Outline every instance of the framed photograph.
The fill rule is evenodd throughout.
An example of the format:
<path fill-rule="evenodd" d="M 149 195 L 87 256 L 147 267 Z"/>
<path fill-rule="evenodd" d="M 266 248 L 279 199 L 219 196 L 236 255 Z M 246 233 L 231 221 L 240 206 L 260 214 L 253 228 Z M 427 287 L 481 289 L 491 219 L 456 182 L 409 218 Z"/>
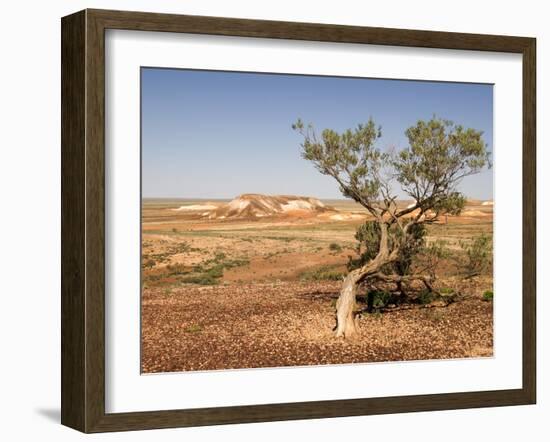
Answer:
<path fill-rule="evenodd" d="M 535 38 L 98 10 L 87 10 L 62 18 L 62 424 L 86 432 L 98 432 L 531 404 L 536 401 L 535 286 L 536 277 Z"/>

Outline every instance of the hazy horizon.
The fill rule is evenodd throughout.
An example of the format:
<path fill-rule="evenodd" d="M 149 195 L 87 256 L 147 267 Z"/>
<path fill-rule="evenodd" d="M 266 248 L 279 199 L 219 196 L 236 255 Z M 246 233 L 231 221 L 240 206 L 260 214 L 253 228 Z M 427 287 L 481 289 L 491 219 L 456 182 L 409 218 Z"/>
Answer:
<path fill-rule="evenodd" d="M 311 163 L 301 158 L 300 136 L 290 128 L 298 118 L 314 125 L 318 131 L 328 127 L 338 131 L 355 127 L 371 118 L 382 127 L 382 136 L 376 144 L 383 150 L 404 148 L 408 143 L 403 132 L 420 119 L 428 119 L 435 115 L 484 132 L 489 151 L 493 151 L 493 85 L 419 81 L 233 72 L 151 68 L 141 68 L 142 114 L 142 198 L 147 199 L 230 199 L 245 193 L 312 196 L 321 199 L 343 199 L 335 180 L 319 173 Z M 490 170 L 465 179 L 458 188 L 470 199 L 493 200 L 493 174 Z M 408 199 L 402 192 L 396 189 L 399 199 Z"/>
<path fill-rule="evenodd" d="M 142 196 L 142 200 L 167 200 L 190 201 L 230 201 L 244 194 L 259 194 L 256 192 L 245 192 L 245 193 L 237 195 L 233 197 L 202 197 L 168 196 Z M 346 201 L 358 203 L 349 198 L 341 197 L 327 198 L 314 195 L 292 194 L 262 194 L 260 195 L 273 196 L 298 196 L 316 198 L 320 200 L 325 200 Z M 466 195 L 466 200 L 493 201 L 493 198 L 484 199 L 482 198 L 474 198 Z M 414 199 L 410 197 L 406 197 L 402 198 L 399 198 L 395 201 L 411 201 Z"/>

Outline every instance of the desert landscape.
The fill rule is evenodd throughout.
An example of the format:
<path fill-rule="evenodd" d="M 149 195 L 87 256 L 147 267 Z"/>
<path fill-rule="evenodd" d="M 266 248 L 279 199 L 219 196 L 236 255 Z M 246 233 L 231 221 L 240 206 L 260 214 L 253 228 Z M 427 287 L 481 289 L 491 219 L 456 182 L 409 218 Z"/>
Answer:
<path fill-rule="evenodd" d="M 155 373 L 485 357 L 493 356 L 493 88 L 486 84 L 270 73 L 141 68 L 141 373 Z"/>
<path fill-rule="evenodd" d="M 335 304 L 350 262 L 358 255 L 356 230 L 372 217 L 362 206 L 350 200 L 321 200 L 311 196 L 242 194 L 231 200 L 179 199 L 144 199 L 142 203 L 142 373 L 375 362 L 492 356 L 493 342 L 492 265 L 473 275 L 465 275 L 462 267 L 467 265 L 475 238 L 493 235 L 493 201 L 468 200 L 460 215 L 445 215 L 427 226 L 426 245 L 444 244 L 446 253 L 438 258 L 433 294 L 417 284 L 410 284 L 407 302 L 401 301 L 393 285 L 381 283 L 358 292 L 358 335 L 351 339 L 334 339 Z M 411 207 L 413 200 L 396 201 L 400 208 Z"/>

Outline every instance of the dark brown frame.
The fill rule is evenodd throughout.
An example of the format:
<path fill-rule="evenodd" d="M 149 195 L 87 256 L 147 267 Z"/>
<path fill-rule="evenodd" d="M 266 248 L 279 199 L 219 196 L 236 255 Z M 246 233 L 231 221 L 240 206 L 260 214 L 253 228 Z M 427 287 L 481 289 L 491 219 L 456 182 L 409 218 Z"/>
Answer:
<path fill-rule="evenodd" d="M 85 10 L 62 18 L 62 339 L 62 396 L 61 421 L 64 425 L 86 432 L 98 432 L 316 418 L 530 404 L 536 401 L 536 87 L 536 42 L 534 38 L 333 25 L 99 10 Z M 292 403 L 107 414 L 105 408 L 105 331 L 104 325 L 105 173 L 104 169 L 105 135 L 104 33 L 105 29 L 120 29 L 350 43 L 518 53 L 523 55 L 523 383 L 520 389 Z"/>

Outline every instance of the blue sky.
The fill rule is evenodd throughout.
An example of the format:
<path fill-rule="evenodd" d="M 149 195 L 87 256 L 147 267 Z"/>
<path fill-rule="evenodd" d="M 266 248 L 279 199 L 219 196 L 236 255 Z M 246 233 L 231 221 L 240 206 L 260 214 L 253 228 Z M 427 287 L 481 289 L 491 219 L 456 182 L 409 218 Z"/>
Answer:
<path fill-rule="evenodd" d="M 366 121 L 371 117 L 382 127 L 382 137 L 378 142 L 382 150 L 392 146 L 398 149 L 408 145 L 404 131 L 419 119 L 428 119 L 435 115 L 483 131 L 485 140 L 492 152 L 493 102 L 493 89 L 491 85 L 354 78 L 245 73 L 148 68 L 142 68 L 142 197 L 231 198 L 243 193 L 288 194 L 315 196 L 321 198 L 342 198 L 337 185 L 332 178 L 322 175 L 300 155 L 301 137 L 290 128 L 297 118 L 310 122 L 319 130 L 330 128 L 340 131 Z M 493 196 L 492 171 L 486 171 L 463 180 L 460 189 L 470 198 L 489 199 Z"/>

